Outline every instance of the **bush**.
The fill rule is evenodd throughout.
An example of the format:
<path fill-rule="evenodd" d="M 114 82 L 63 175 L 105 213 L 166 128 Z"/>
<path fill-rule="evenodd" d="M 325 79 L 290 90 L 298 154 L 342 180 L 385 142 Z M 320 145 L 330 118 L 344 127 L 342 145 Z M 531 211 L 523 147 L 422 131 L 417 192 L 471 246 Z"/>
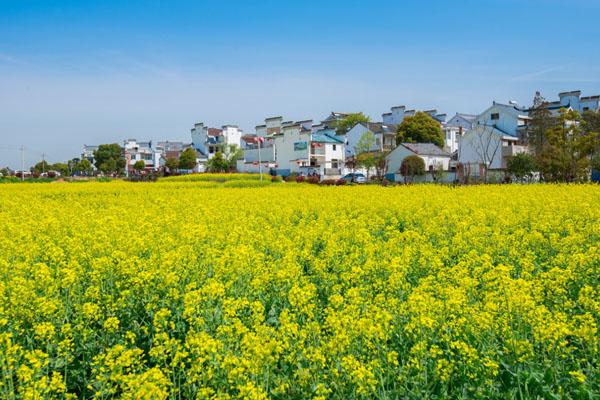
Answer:
<path fill-rule="evenodd" d="M 335 184 L 337 185 L 335 186 L 342 186 L 347 184 L 347 181 L 344 179 L 340 179 L 342 178 L 338 179 L 337 179 Z"/>
<path fill-rule="evenodd" d="M 283 180 L 284 179 L 280 176 L 272 176 L 271 178 L 271 182 L 276 183 L 281 183 Z"/>
<path fill-rule="evenodd" d="M 318 176 L 313 175 L 307 178 L 307 182 L 311 184 L 317 184 L 321 181 L 320 180 L 319 176 Z"/>
<path fill-rule="evenodd" d="M 305 181 L 305 177 L 301 175 L 299 175 L 295 177 L 295 179 L 297 183 L 301 183 Z"/>

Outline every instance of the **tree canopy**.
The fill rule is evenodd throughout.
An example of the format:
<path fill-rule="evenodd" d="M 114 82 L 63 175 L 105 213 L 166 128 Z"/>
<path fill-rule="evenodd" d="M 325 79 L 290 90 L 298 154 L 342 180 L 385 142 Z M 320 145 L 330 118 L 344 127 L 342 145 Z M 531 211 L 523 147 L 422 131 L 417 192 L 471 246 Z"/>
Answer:
<path fill-rule="evenodd" d="M 98 150 L 94 151 L 95 166 L 104 173 L 117 173 L 123 170 L 126 164 L 125 158 L 123 156 L 122 148 L 116 143 L 111 144 L 102 144 L 98 146 Z"/>
<path fill-rule="evenodd" d="M 424 160 L 420 157 L 416 155 L 412 155 L 405 157 L 401 164 L 400 172 L 404 177 L 405 182 L 412 182 L 415 176 L 421 176 L 425 174 L 425 164 Z"/>
<path fill-rule="evenodd" d="M 507 164 L 507 172 L 514 176 L 518 181 L 529 180 L 532 178 L 533 174 L 537 167 L 534 158 L 528 153 L 519 153 L 508 159 Z"/>
<path fill-rule="evenodd" d="M 196 150 L 190 147 L 189 147 L 182 152 L 179 158 L 179 167 L 180 169 L 189 170 L 193 169 L 196 165 L 196 158 L 197 160 Z"/>
<path fill-rule="evenodd" d="M 342 135 L 346 133 L 355 126 L 360 123 L 366 123 L 370 122 L 370 118 L 361 112 L 357 113 L 352 113 L 341 119 L 336 123 L 336 132 L 338 135 Z"/>
<path fill-rule="evenodd" d="M 397 144 L 404 143 L 433 143 L 442 148 L 444 144 L 444 136 L 440 122 L 431 117 L 429 114 L 422 112 L 418 112 L 413 116 L 406 117 L 398 127 L 396 139 Z"/>

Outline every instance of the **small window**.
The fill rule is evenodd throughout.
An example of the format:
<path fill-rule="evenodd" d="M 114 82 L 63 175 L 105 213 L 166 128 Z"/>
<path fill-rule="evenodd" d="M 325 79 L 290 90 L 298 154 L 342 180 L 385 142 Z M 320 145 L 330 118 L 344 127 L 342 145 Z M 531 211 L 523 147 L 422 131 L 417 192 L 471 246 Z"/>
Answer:
<path fill-rule="evenodd" d="M 491 120 L 499 120 L 499 113 L 492 113 L 491 116 Z"/>
<path fill-rule="evenodd" d="M 589 111 L 590 108 L 588 107 L 583 107 L 583 111 L 586 112 L 584 111 Z"/>
<path fill-rule="evenodd" d="M 333 151 L 336 151 L 336 146 L 334 143 L 332 147 Z"/>

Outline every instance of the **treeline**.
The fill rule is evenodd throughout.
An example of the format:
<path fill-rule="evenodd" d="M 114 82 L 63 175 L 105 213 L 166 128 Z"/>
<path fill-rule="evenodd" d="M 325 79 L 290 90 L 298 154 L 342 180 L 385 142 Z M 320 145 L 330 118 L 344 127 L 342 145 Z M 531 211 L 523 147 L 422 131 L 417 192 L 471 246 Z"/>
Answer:
<path fill-rule="evenodd" d="M 589 180 L 591 170 L 600 170 L 600 112 L 586 111 L 581 115 L 578 111 L 563 109 L 557 115 L 553 115 L 546 105 L 542 104 L 529 112 L 530 119 L 525 138 L 529 148 L 529 153 L 517 154 L 508 161 L 508 172 L 520 179 L 531 179 L 537 171 L 541 181 L 550 182 L 580 182 Z"/>

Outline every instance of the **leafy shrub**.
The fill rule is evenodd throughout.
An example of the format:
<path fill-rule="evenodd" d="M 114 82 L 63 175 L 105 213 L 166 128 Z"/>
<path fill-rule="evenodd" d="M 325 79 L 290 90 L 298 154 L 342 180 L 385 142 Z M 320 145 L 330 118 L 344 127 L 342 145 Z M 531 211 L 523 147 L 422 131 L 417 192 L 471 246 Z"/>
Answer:
<path fill-rule="evenodd" d="M 309 176 L 306 181 L 311 184 L 318 184 L 320 182 L 320 178 L 318 176 L 312 175 L 313 176 Z"/>

